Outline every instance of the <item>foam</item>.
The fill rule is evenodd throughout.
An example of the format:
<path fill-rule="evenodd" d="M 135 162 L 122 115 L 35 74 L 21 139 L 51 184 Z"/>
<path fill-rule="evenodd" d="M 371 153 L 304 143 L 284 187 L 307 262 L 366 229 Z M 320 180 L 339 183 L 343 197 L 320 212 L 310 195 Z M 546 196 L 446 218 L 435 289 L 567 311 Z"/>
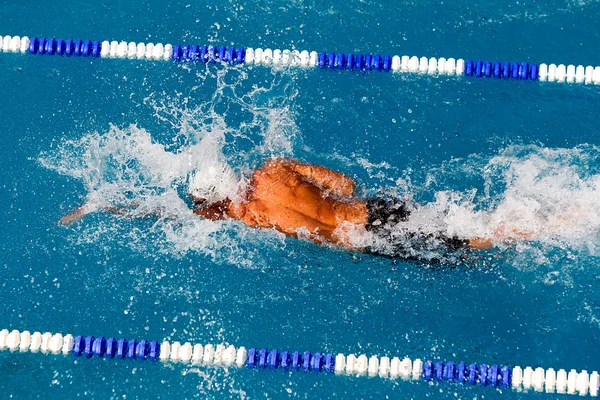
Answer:
<path fill-rule="evenodd" d="M 270 155 L 293 155 L 297 130 L 294 123 L 293 110 L 287 103 L 285 83 L 276 73 L 267 88 L 255 88 L 243 95 L 236 95 L 236 88 L 242 84 L 246 76 L 232 68 L 218 72 L 217 89 L 209 100 L 196 104 L 167 99 L 158 102 L 148 99 L 159 120 L 168 122 L 177 133 L 174 141 L 171 132 L 150 132 L 136 125 L 124 127 L 112 126 L 105 132 L 92 132 L 75 139 L 63 139 L 56 148 L 42 153 L 39 160 L 43 166 L 79 181 L 84 186 L 86 207 L 92 212 L 110 206 L 128 209 L 128 217 L 146 217 L 150 214 L 156 216 L 156 222 L 142 230 L 122 216 L 105 216 L 84 227 L 76 240 L 83 242 L 113 237 L 141 251 L 159 251 L 175 255 L 183 255 L 189 251 L 198 251 L 214 258 L 226 259 L 238 265 L 252 264 L 253 249 L 246 242 L 257 240 L 281 246 L 281 237 L 265 234 L 250 235 L 237 224 L 229 221 L 212 222 L 200 219 L 192 213 L 187 197 L 189 177 L 219 162 L 228 163 L 240 178 L 239 186 L 225 185 L 219 190 L 235 201 L 246 185 L 248 172 Z M 239 118 L 235 124 L 228 119 L 229 109 L 236 107 L 245 118 L 240 125 Z M 160 240 L 147 240 L 158 233 Z M 78 204 L 69 204 L 66 208 L 75 208 Z"/>
<path fill-rule="evenodd" d="M 596 254 L 600 228 L 600 175 L 597 170 L 600 152 L 595 146 L 551 149 L 539 146 L 509 146 L 490 158 L 476 154 L 466 159 L 456 159 L 436 168 L 431 168 L 426 176 L 411 174 L 404 180 L 398 180 L 397 193 L 402 193 L 399 197 L 407 199 L 411 213 L 409 220 L 387 227 L 388 238 L 377 237 L 369 233 L 355 231 L 350 240 L 358 247 L 369 247 L 378 252 L 391 255 L 396 254 L 429 260 L 444 258 L 454 260 L 441 241 L 433 238 L 441 236 L 467 239 L 492 237 L 500 247 L 521 246 L 528 247 L 530 243 L 542 243 L 547 246 L 577 248 Z M 420 203 L 410 199 L 428 191 L 433 191 L 435 200 Z M 457 190 L 440 190 L 440 186 L 449 184 L 456 186 L 458 182 L 466 182 Z M 406 243 L 401 251 L 393 243 Z"/>
<path fill-rule="evenodd" d="M 480 164 L 482 173 L 476 178 L 483 180 L 484 190 L 468 189 L 461 191 L 437 190 L 434 201 L 422 204 L 411 201 L 411 219 L 388 228 L 392 242 L 407 242 L 405 256 L 429 259 L 439 258 L 444 246 L 438 239 L 422 239 L 428 236 L 443 236 L 463 238 L 494 237 L 505 243 L 534 241 L 584 248 L 595 254 L 600 224 L 600 175 L 588 166 L 600 160 L 599 150 L 591 145 L 568 149 L 550 149 L 538 146 L 510 146 L 486 161 L 484 157 L 474 156 L 467 160 L 452 160 L 454 166 L 460 163 L 471 164 L 462 169 L 445 167 L 431 170 L 435 179 L 427 175 L 426 182 L 444 181 L 444 173 L 472 174 L 474 165 Z M 176 189 L 186 184 L 189 174 L 204 165 L 227 159 L 223 153 L 225 131 L 217 128 L 204 132 L 199 142 L 180 147 L 178 152 L 166 151 L 165 146 L 153 141 L 149 132 L 133 125 L 124 129 L 112 126 L 106 134 L 91 133 L 77 140 L 65 140 L 56 153 L 46 153 L 40 158 L 43 165 L 65 175 L 81 180 L 87 193 L 86 200 L 91 208 L 100 208 L 110 204 L 124 207 L 137 202 L 139 207 L 131 209 L 131 216 L 158 215 L 160 222 L 154 226 L 163 233 L 175 252 L 183 252 L 193 249 L 216 255 L 215 250 L 228 246 L 232 253 L 239 250 L 239 242 L 226 239 L 239 235 L 239 241 L 250 237 L 231 222 L 213 222 L 197 219 Z M 354 230 L 352 242 L 358 247 L 371 247 L 389 255 L 395 252 L 389 240 Z M 231 198 L 235 198 L 243 188 L 229 188 Z M 418 179 L 414 182 L 408 192 L 418 193 Z M 251 170 L 251 164 L 240 169 Z"/>
<path fill-rule="evenodd" d="M 216 89 L 209 100 L 194 104 L 190 97 L 182 105 L 179 99 L 147 99 L 157 118 L 178 132 L 174 141 L 171 132 L 150 132 L 135 125 L 124 127 L 111 126 L 105 133 L 91 132 L 78 138 L 62 140 L 55 150 L 45 151 L 40 158 L 41 165 L 82 182 L 89 209 L 99 209 L 111 205 L 129 208 L 131 217 L 157 214 L 157 220 L 146 234 L 132 227 L 129 239 L 133 247 L 144 248 L 147 235 L 158 234 L 165 238 L 157 243 L 161 252 L 183 255 L 190 250 L 233 261 L 237 264 L 252 265 L 257 245 L 285 248 L 284 237 L 271 231 L 256 232 L 229 221 L 214 222 L 202 220 L 193 215 L 185 199 L 187 181 L 193 172 L 219 162 L 227 162 L 241 179 L 239 186 L 222 188 L 231 199 L 238 200 L 253 170 L 270 156 L 286 156 L 304 159 L 302 138 L 296 127 L 292 105 L 295 93 L 289 82 L 275 72 L 270 83 L 263 87 L 244 88 L 245 74 L 235 68 L 217 71 Z M 412 211 L 410 220 L 389 227 L 389 238 L 377 237 L 360 229 L 349 228 L 351 243 L 360 248 L 368 247 L 386 254 L 397 254 L 390 241 L 405 243 L 404 256 L 437 260 L 447 256 L 443 242 L 434 238 L 439 236 L 464 238 L 516 236 L 499 244 L 528 246 L 532 242 L 583 249 L 595 255 L 600 229 L 600 151 L 592 146 L 550 149 L 540 146 L 508 146 L 492 156 L 475 154 L 465 159 L 453 159 L 439 166 L 413 166 L 402 173 L 386 163 L 374 164 L 365 158 L 350 160 L 339 154 L 327 155 L 330 161 L 364 169 L 370 182 L 358 182 L 358 186 L 369 187 L 374 183 L 397 184 L 382 194 L 364 190 L 364 196 L 393 195 L 408 199 Z M 123 226 L 109 222 L 120 219 L 110 217 L 92 227 L 82 236 L 95 240 L 106 233 L 122 232 Z M 528 239 L 519 238 L 519 234 L 526 234 Z M 421 177 L 418 171 L 429 171 Z"/>
<path fill-rule="evenodd" d="M 574 246 L 585 243 L 592 244 L 596 242 L 596 236 L 600 230 L 600 176 L 598 169 L 600 154 L 596 146 L 579 146 L 571 149 L 565 148 L 551 149 L 538 146 L 514 146 L 506 149 L 490 160 L 485 169 L 492 172 L 485 176 L 489 197 L 493 197 L 489 211 L 475 214 L 481 221 L 479 230 L 465 230 L 466 234 L 490 234 L 500 229 L 531 233 L 531 240 L 561 242 Z M 503 182 L 504 186 L 500 193 L 493 193 L 492 187 L 496 182 Z"/>

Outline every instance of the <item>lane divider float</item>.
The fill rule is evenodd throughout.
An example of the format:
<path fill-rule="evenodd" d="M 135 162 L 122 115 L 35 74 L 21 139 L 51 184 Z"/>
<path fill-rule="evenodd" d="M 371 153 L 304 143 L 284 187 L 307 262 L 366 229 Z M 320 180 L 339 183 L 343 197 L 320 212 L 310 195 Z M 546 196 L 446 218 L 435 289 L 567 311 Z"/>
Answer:
<path fill-rule="evenodd" d="M 522 391 L 585 395 L 597 397 L 600 389 L 600 376 L 596 370 L 592 372 L 549 368 L 516 366 L 427 360 L 371 355 L 338 354 L 306 351 L 293 351 L 273 349 L 237 347 L 225 344 L 206 344 L 172 341 L 153 341 L 97 336 L 75 336 L 70 334 L 33 332 L 3 329 L 0 333 L 0 351 L 25 352 L 64 355 L 72 354 L 76 357 L 91 358 L 144 360 L 180 363 L 188 365 L 211 367 L 264 369 L 321 373 L 340 375 L 377 377 L 387 379 L 418 380 L 506 388 Z"/>
<path fill-rule="evenodd" d="M 271 67 L 292 67 L 406 73 L 415 73 L 431 75 L 462 76 L 482 78 L 509 79 L 527 81 L 541 81 L 565 83 L 593 84 L 600 85 L 600 66 L 592 66 L 520 62 L 509 62 L 482 60 L 465 60 L 458 58 L 432 58 L 403 55 L 360 54 L 337 52 L 320 52 L 304 50 L 272 49 L 199 45 L 195 44 L 173 44 L 115 41 L 100 41 L 28 37 L 7 35 L 0 39 L 0 51 L 5 52 L 63 56 L 140 59 L 198 63 L 221 63 L 235 65 L 261 65 Z"/>

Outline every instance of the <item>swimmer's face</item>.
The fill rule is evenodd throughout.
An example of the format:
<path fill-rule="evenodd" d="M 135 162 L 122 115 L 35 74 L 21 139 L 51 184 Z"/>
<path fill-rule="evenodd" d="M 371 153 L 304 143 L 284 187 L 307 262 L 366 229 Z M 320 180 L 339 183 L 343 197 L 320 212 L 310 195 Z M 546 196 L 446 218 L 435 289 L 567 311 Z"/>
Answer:
<path fill-rule="evenodd" d="M 195 209 L 199 209 L 204 207 L 208 204 L 208 200 L 205 198 L 193 194 L 189 195 L 192 197 L 193 204 L 193 208 Z"/>
<path fill-rule="evenodd" d="M 193 200 L 193 205 L 195 209 L 198 209 L 206 207 L 211 205 L 220 203 L 224 201 L 226 199 L 220 200 L 210 200 L 207 198 L 200 196 L 196 194 L 192 194 L 191 196 Z"/>
<path fill-rule="evenodd" d="M 201 191 L 199 190 L 194 191 L 188 195 L 192 197 L 195 206 L 205 206 L 221 201 L 221 199 L 216 194 L 216 186 L 211 186 Z"/>

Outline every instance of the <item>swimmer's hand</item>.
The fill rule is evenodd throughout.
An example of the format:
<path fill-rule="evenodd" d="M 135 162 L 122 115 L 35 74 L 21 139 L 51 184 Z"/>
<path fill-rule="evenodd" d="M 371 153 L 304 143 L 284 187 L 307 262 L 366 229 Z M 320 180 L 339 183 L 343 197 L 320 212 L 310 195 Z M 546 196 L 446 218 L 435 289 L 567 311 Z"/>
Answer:
<path fill-rule="evenodd" d="M 62 217 L 59 221 L 62 225 L 69 226 L 73 225 L 86 215 L 96 210 L 92 207 L 90 207 L 87 203 L 77 208 L 75 211 Z"/>

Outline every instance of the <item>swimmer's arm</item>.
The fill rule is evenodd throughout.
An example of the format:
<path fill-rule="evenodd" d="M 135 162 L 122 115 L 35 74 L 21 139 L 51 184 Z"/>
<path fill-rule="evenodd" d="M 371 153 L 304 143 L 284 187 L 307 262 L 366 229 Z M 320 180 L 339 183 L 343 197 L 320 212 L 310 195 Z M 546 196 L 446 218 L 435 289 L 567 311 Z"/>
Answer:
<path fill-rule="evenodd" d="M 328 168 L 322 166 L 305 163 L 301 163 L 293 160 L 287 160 L 283 161 L 279 161 L 281 165 L 292 170 L 297 173 L 312 181 L 317 185 L 321 186 L 325 189 L 330 190 L 334 195 L 342 197 L 348 197 L 353 195 L 354 189 L 354 181 L 349 177 L 342 173 L 334 171 Z"/>
<path fill-rule="evenodd" d="M 197 208 L 193 209 L 193 213 L 205 219 L 216 221 L 225 219 L 227 217 L 232 217 L 238 219 L 236 215 L 232 212 L 230 214 L 231 202 L 229 199 L 221 201 Z M 199 203 L 203 204 L 204 202 Z"/>
<path fill-rule="evenodd" d="M 85 207 L 88 205 L 84 204 L 72 212 L 64 216 L 59 220 L 61 224 L 68 226 L 74 224 L 90 212 L 89 207 Z"/>
<path fill-rule="evenodd" d="M 477 238 L 469 240 L 468 245 L 472 250 L 482 250 L 489 249 L 494 247 L 494 243 L 493 239 L 489 238 Z"/>
<path fill-rule="evenodd" d="M 500 227 L 489 237 L 484 237 L 471 239 L 468 244 L 471 249 L 476 250 L 481 250 L 493 248 L 496 244 L 500 242 L 517 241 L 531 238 L 534 233 L 528 232 L 523 232 L 514 228 L 509 230 L 505 229 L 504 227 Z"/>
<path fill-rule="evenodd" d="M 129 212 L 129 210 L 112 206 L 100 208 L 92 206 L 87 203 L 85 203 L 74 211 L 66 215 L 59 220 L 61 224 L 69 226 L 77 222 L 85 216 L 93 212 L 97 211 L 101 209 L 105 211 L 110 213 L 123 215 Z"/>

